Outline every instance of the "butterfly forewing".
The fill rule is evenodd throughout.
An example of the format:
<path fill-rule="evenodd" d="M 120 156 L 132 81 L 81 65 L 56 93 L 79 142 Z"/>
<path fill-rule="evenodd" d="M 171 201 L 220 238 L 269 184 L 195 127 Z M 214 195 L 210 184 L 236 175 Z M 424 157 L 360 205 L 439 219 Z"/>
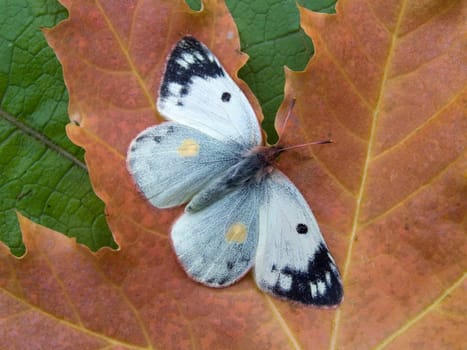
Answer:
<path fill-rule="evenodd" d="M 238 161 L 240 157 L 237 147 L 213 138 L 195 129 L 173 122 L 166 122 L 147 129 L 140 133 L 132 142 L 129 148 L 127 159 L 128 167 L 138 187 L 147 199 L 155 206 L 161 208 L 172 207 L 187 202 L 193 195 L 197 193 L 210 181 Z"/>
<path fill-rule="evenodd" d="M 168 59 L 160 90 L 157 106 L 160 113 L 166 118 L 189 126 L 199 130 L 217 139 L 225 141 L 234 140 L 250 148 L 261 144 L 261 135 L 258 122 L 252 107 L 243 93 L 227 73 L 217 59 L 207 47 L 194 38 L 187 36 L 180 40 L 175 46 Z"/>

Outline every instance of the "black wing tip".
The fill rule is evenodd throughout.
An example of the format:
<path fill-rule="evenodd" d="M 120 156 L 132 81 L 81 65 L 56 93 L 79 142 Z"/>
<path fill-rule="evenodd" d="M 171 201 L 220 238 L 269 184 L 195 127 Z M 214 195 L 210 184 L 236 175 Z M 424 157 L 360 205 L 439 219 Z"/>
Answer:
<path fill-rule="evenodd" d="M 312 307 L 323 309 L 334 309 L 338 307 L 342 303 L 343 299 L 343 294 L 341 294 L 341 297 L 337 299 L 317 299 L 299 298 L 295 298 L 288 295 L 278 294 L 274 291 L 270 290 L 271 291 L 265 291 L 269 294 L 275 297 L 285 301 L 294 305 Z"/>
<path fill-rule="evenodd" d="M 285 288 L 277 281 L 275 285 L 264 289 L 276 296 L 292 301 L 307 305 L 311 305 L 319 307 L 334 307 L 340 304 L 343 299 L 343 286 L 339 272 L 326 246 L 321 245 L 312 258 L 308 262 L 308 269 L 303 271 L 294 269 L 287 266 L 281 269 L 280 274 L 290 279 L 290 286 Z"/>
<path fill-rule="evenodd" d="M 192 36 L 185 36 L 177 42 L 168 57 L 164 75 L 161 83 L 160 92 L 161 104 L 167 97 L 172 95 L 180 99 L 189 94 L 191 85 L 194 77 L 198 77 L 204 79 L 214 78 L 224 76 L 224 71 L 220 64 L 208 48 L 202 43 Z M 169 84 L 175 83 L 182 88 L 177 92 L 170 92 Z"/>
<path fill-rule="evenodd" d="M 299 283 L 294 282 L 290 289 L 283 289 L 277 285 L 268 291 L 278 297 L 302 304 L 320 307 L 334 307 L 339 305 L 343 299 L 343 288 L 339 278 L 337 276 L 332 278 L 332 282 L 329 286 L 323 280 L 317 280 L 313 281 L 309 280 L 307 284 Z"/>
<path fill-rule="evenodd" d="M 187 35 L 183 37 L 177 42 L 176 46 L 182 46 L 182 47 L 186 45 L 197 46 L 201 47 L 201 42 L 193 36 L 191 35 Z"/>

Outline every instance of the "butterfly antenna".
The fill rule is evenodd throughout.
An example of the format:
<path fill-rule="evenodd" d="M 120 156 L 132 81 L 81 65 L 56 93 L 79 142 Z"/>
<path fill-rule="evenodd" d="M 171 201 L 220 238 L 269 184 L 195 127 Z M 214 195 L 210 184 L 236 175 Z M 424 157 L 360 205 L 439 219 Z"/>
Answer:
<path fill-rule="evenodd" d="M 281 152 L 287 150 L 303 147 L 312 145 L 323 144 L 333 143 L 333 139 L 329 139 L 325 140 L 322 140 L 305 143 L 286 147 L 281 147 Z M 280 131 L 282 136 L 286 127 L 289 119 L 291 115 L 296 102 L 296 98 L 292 98 L 291 104 L 289 106 L 287 114 L 284 121 L 282 125 L 282 129 Z M 279 139 L 280 141 L 280 136 Z"/>
<path fill-rule="evenodd" d="M 305 143 L 291 146 L 281 148 L 281 151 L 283 151 L 297 148 L 304 147 L 312 145 L 324 144 L 333 143 L 335 142 L 331 139 L 326 139 L 328 140 L 322 140 Z"/>
<path fill-rule="evenodd" d="M 289 119 L 292 113 L 292 111 L 294 107 L 296 102 L 296 97 L 292 98 L 291 104 L 289 106 L 287 114 L 280 130 L 279 130 L 281 135 L 282 135 L 285 129 Z M 279 137 L 280 139 L 280 136 Z"/>

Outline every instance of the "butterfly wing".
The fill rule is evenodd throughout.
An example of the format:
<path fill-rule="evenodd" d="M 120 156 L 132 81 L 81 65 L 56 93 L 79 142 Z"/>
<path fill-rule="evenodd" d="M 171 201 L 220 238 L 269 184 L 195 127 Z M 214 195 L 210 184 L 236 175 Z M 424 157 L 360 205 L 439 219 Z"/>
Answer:
<path fill-rule="evenodd" d="M 192 128 L 173 122 L 166 122 L 142 131 L 131 143 L 127 155 L 127 166 L 138 187 L 148 200 L 156 207 L 163 208 L 179 205 L 187 201 L 197 193 L 212 179 L 237 162 L 240 156 L 238 152 L 239 146 L 220 141 Z"/>
<path fill-rule="evenodd" d="M 171 236 L 176 255 L 187 274 L 195 280 L 211 287 L 225 287 L 235 282 L 247 272 L 253 264 L 258 238 L 258 209 L 261 199 L 260 186 L 254 185 L 243 186 L 227 194 L 213 204 L 197 212 L 188 212 L 184 214 L 177 220 L 172 229 Z"/>
<path fill-rule="evenodd" d="M 343 296 L 343 289 L 339 272 L 322 236 L 315 219 L 307 203 L 298 190 L 286 176 L 276 169 L 264 183 L 265 198 L 260 207 L 259 221 L 260 229 L 258 246 L 255 261 L 255 278 L 259 288 L 274 295 L 287 299 L 307 304 L 323 306 L 330 306 L 339 304 Z"/>
<path fill-rule="evenodd" d="M 160 113 L 166 118 L 191 127 L 207 134 L 219 140 L 234 140 L 249 148 L 261 144 L 261 135 L 258 122 L 251 106 L 244 94 L 227 73 L 212 52 L 204 45 L 194 38 L 187 36 L 180 40 L 175 46 L 168 59 L 157 103 L 157 107 Z"/>

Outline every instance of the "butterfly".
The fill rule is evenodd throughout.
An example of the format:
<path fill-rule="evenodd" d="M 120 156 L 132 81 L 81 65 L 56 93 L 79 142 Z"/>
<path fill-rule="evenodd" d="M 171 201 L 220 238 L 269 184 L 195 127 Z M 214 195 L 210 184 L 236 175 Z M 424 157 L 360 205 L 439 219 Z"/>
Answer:
<path fill-rule="evenodd" d="M 185 272 L 194 280 L 211 287 L 226 287 L 237 281 L 254 266 L 254 276 L 259 289 L 278 297 L 304 304 L 331 306 L 339 304 L 343 296 L 343 287 L 338 269 L 328 249 L 315 219 L 306 201 L 291 181 L 279 170 L 274 167 L 274 160 L 284 149 L 278 146 L 263 146 L 261 131 L 254 110 L 243 93 L 227 73 L 213 53 L 202 43 L 190 35 L 177 42 L 168 57 L 157 100 L 157 109 L 168 121 L 145 129 L 131 141 L 127 156 L 127 167 L 138 188 L 151 204 L 158 208 L 168 208 L 186 204 L 185 211 L 172 227 L 171 238 L 176 255 Z"/>

